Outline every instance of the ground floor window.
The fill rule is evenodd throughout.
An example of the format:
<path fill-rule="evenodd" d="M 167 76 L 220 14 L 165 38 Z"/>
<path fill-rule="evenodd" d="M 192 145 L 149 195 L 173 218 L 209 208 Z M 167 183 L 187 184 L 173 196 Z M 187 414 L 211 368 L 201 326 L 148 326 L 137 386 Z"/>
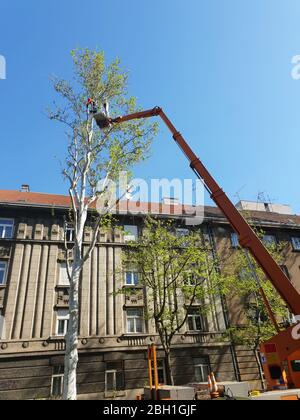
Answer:
<path fill-rule="evenodd" d="M 166 376 L 165 363 L 164 359 L 159 359 L 158 358 L 157 363 L 158 382 L 160 384 L 166 384 Z M 152 367 L 152 376 L 154 382 L 154 370 Z"/>
<path fill-rule="evenodd" d="M 5 318 L 4 318 L 2 310 L 0 308 L 0 339 L 5 339 Z"/>
<path fill-rule="evenodd" d="M 55 366 L 53 367 L 53 371 L 51 385 L 51 396 L 54 397 L 61 397 L 63 394 L 63 385 L 64 371 L 64 367 L 60 365 L 61 366 Z"/>
<path fill-rule="evenodd" d="M 113 391 L 120 391 L 124 389 L 124 376 L 123 363 L 121 362 L 107 362 L 106 364 L 105 377 L 105 390 L 106 392 Z"/>
<path fill-rule="evenodd" d="M 194 358 L 195 381 L 198 383 L 205 382 L 207 382 L 208 378 L 208 376 L 210 373 L 210 367 L 209 358 L 207 357 L 203 357 L 199 358 Z"/>

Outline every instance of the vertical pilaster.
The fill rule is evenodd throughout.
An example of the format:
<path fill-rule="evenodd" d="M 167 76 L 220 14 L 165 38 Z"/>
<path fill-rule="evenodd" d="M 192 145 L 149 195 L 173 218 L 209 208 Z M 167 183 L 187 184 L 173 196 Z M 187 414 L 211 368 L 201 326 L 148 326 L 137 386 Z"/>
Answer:
<path fill-rule="evenodd" d="M 11 339 L 13 327 L 14 317 L 16 313 L 16 307 L 21 275 L 23 258 L 24 254 L 24 244 L 16 244 L 15 249 L 13 255 L 13 263 L 11 271 L 11 275 L 8 280 L 7 287 L 8 288 L 7 303 L 5 313 L 5 320 L 7 339 Z"/>
<path fill-rule="evenodd" d="M 58 252 L 58 245 L 50 245 L 49 254 L 47 275 L 46 279 L 46 283 L 44 293 L 44 306 L 42 326 L 42 337 L 48 337 L 56 333 L 53 327 L 54 311 L 54 301 L 56 281 L 57 266 Z"/>
<path fill-rule="evenodd" d="M 24 316 L 21 333 L 21 338 L 25 338 L 28 339 L 32 338 L 33 328 L 33 322 L 35 310 L 37 289 L 37 285 L 39 276 L 40 261 L 41 255 L 41 245 L 36 244 L 32 246 L 32 250 L 27 287 L 23 310 Z"/>

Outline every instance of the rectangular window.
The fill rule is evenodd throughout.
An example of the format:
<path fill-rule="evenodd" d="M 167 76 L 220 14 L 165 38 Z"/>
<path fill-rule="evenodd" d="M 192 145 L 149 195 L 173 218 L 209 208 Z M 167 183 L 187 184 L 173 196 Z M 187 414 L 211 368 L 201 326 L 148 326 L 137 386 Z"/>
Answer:
<path fill-rule="evenodd" d="M 69 242 L 75 241 L 74 240 L 74 233 L 75 231 L 73 226 L 71 225 L 67 225 L 65 233 L 66 237 L 66 241 Z"/>
<path fill-rule="evenodd" d="M 124 378 L 123 363 L 121 362 L 107 362 L 106 364 L 105 377 L 105 390 L 106 392 L 113 391 L 120 391 L 124 389 Z"/>
<path fill-rule="evenodd" d="M 0 219 L 0 239 L 7 238 L 12 238 L 13 234 L 14 220 L 10 219 Z"/>
<path fill-rule="evenodd" d="M 271 245 L 273 246 L 277 244 L 277 241 L 275 236 L 273 235 L 264 235 L 263 234 L 262 241 L 265 245 Z"/>
<path fill-rule="evenodd" d="M 59 285 L 65 286 L 69 286 L 69 280 L 67 272 L 67 267 L 66 262 L 64 262 L 60 264 L 59 271 Z"/>
<path fill-rule="evenodd" d="M 139 277 L 138 272 L 134 271 L 126 271 L 125 274 L 125 285 L 135 286 L 138 285 L 139 279 Z"/>
<path fill-rule="evenodd" d="M 231 233 L 231 245 L 233 248 L 237 248 L 239 247 L 239 243 L 238 234 L 236 233 Z"/>
<path fill-rule="evenodd" d="M 61 397 L 63 393 L 63 385 L 64 371 L 64 367 L 62 366 L 55 366 L 54 365 L 53 370 L 51 385 L 51 396 L 54 397 Z"/>
<path fill-rule="evenodd" d="M 6 284 L 7 276 L 7 262 L 5 261 L 0 261 L 0 286 Z"/>
<path fill-rule="evenodd" d="M 124 241 L 127 242 L 132 241 L 136 241 L 138 238 L 138 227 L 134 225 L 124 225 Z"/>
<path fill-rule="evenodd" d="M 176 228 L 176 235 L 177 237 L 181 237 L 188 236 L 189 234 L 189 229 L 183 228 Z"/>
<path fill-rule="evenodd" d="M 294 252 L 295 251 L 300 251 L 300 237 L 293 237 L 291 239 Z"/>
<path fill-rule="evenodd" d="M 144 331 L 144 327 L 143 310 L 139 308 L 135 309 L 127 309 L 127 333 L 143 333 Z"/>
<path fill-rule="evenodd" d="M 63 336 L 63 338 L 66 334 L 68 329 L 69 317 L 69 311 L 65 309 L 61 309 L 57 310 L 57 315 L 56 334 L 58 336 Z"/>
<path fill-rule="evenodd" d="M 204 331 L 204 326 L 203 317 L 201 313 L 199 308 L 190 308 L 188 312 L 188 319 L 187 317 L 188 323 L 188 330 L 191 331 Z"/>
<path fill-rule="evenodd" d="M 0 310 L 0 339 L 5 339 L 5 319 L 2 313 L 2 310 Z"/>
<path fill-rule="evenodd" d="M 290 279 L 290 275 L 288 269 L 286 265 L 280 265 L 280 267 L 281 269 L 288 279 Z"/>
<path fill-rule="evenodd" d="M 165 361 L 162 359 L 158 359 L 157 362 L 157 368 L 158 380 L 159 384 L 166 384 L 166 378 L 165 365 Z M 153 384 L 154 382 L 154 370 L 152 366 L 152 372 Z"/>
<path fill-rule="evenodd" d="M 194 286 L 199 286 L 205 279 L 202 277 L 198 277 L 196 273 L 192 272 L 185 272 L 183 276 L 184 280 L 184 284 L 187 286 L 193 287 Z"/>
<path fill-rule="evenodd" d="M 209 359 L 206 357 L 202 357 L 200 358 L 194 358 L 194 362 L 195 380 L 198 384 L 199 383 L 207 382 L 208 378 L 209 373 L 210 375 L 210 368 Z"/>

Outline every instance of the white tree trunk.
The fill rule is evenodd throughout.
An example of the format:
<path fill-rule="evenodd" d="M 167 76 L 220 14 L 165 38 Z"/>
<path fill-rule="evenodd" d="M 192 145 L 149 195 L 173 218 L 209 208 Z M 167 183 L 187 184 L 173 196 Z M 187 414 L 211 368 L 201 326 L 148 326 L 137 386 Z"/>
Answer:
<path fill-rule="evenodd" d="M 75 260 L 72 271 L 72 281 L 70 285 L 69 302 L 69 324 L 67 333 L 65 338 L 66 346 L 64 366 L 65 367 L 64 378 L 64 389 L 63 398 L 66 400 L 76 400 L 77 396 L 76 377 L 76 372 L 78 360 L 78 326 L 79 304 L 78 294 L 79 290 L 79 281 L 81 270 L 81 263 Z"/>
<path fill-rule="evenodd" d="M 64 383 L 63 400 L 76 400 L 77 396 L 76 375 L 78 359 L 78 336 L 79 314 L 79 282 L 83 264 L 82 253 L 83 234 L 87 216 L 87 211 L 79 212 L 78 223 L 78 234 L 74 249 L 74 258 L 71 276 L 69 298 L 69 324 L 67 333 L 65 337 L 66 348 L 64 362 Z"/>

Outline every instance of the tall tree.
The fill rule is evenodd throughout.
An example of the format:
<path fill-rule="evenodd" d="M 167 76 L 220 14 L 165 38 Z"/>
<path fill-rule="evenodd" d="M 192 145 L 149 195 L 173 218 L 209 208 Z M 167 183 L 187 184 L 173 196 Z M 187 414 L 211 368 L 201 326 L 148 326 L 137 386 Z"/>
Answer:
<path fill-rule="evenodd" d="M 139 274 L 139 285 L 145 287 L 147 298 L 147 304 L 145 318 L 149 321 L 153 320 L 165 355 L 167 380 L 170 385 L 175 385 L 171 366 L 171 349 L 174 336 L 181 331 L 185 324 L 190 310 L 196 306 L 200 316 L 206 317 L 211 309 L 211 298 L 218 293 L 218 276 L 210 250 L 205 245 L 201 234 L 196 230 L 191 230 L 183 234 L 176 233 L 176 226 L 173 222 L 147 216 L 143 232 L 136 244 L 132 242 L 126 249 L 124 257 L 124 269 L 129 265 L 135 268 Z"/>
<path fill-rule="evenodd" d="M 99 215 L 93 219 L 92 240 L 87 250 L 83 250 L 83 237 L 90 207 L 107 192 L 110 180 L 117 181 L 120 172 L 131 168 L 133 164 L 145 159 L 152 139 L 156 131 L 156 125 L 147 123 L 143 120 L 136 121 L 108 127 L 101 131 L 94 129 L 94 121 L 93 116 L 96 108 L 106 113 L 109 102 L 111 113 L 118 116 L 138 111 L 135 98 L 127 94 L 128 74 L 121 68 L 119 58 L 106 65 L 103 51 L 82 50 L 72 50 L 71 55 L 73 60 L 74 76 L 72 82 L 57 78 L 53 78 L 53 87 L 60 97 L 59 103 L 54 102 L 54 108 L 48 112 L 50 119 L 63 123 L 66 127 L 68 144 L 63 174 L 69 185 L 72 219 L 74 223 L 75 243 L 73 251 L 73 262 L 67 261 L 67 267 L 70 284 L 69 325 L 65 339 L 66 343 L 63 399 L 76 399 L 77 395 L 76 384 L 76 371 L 78 359 L 78 321 L 79 299 L 79 284 L 84 263 L 89 259 L 97 241 L 98 232 L 103 218 L 109 211 L 109 203 L 105 204 Z M 90 99 L 88 107 L 86 102 Z"/>

